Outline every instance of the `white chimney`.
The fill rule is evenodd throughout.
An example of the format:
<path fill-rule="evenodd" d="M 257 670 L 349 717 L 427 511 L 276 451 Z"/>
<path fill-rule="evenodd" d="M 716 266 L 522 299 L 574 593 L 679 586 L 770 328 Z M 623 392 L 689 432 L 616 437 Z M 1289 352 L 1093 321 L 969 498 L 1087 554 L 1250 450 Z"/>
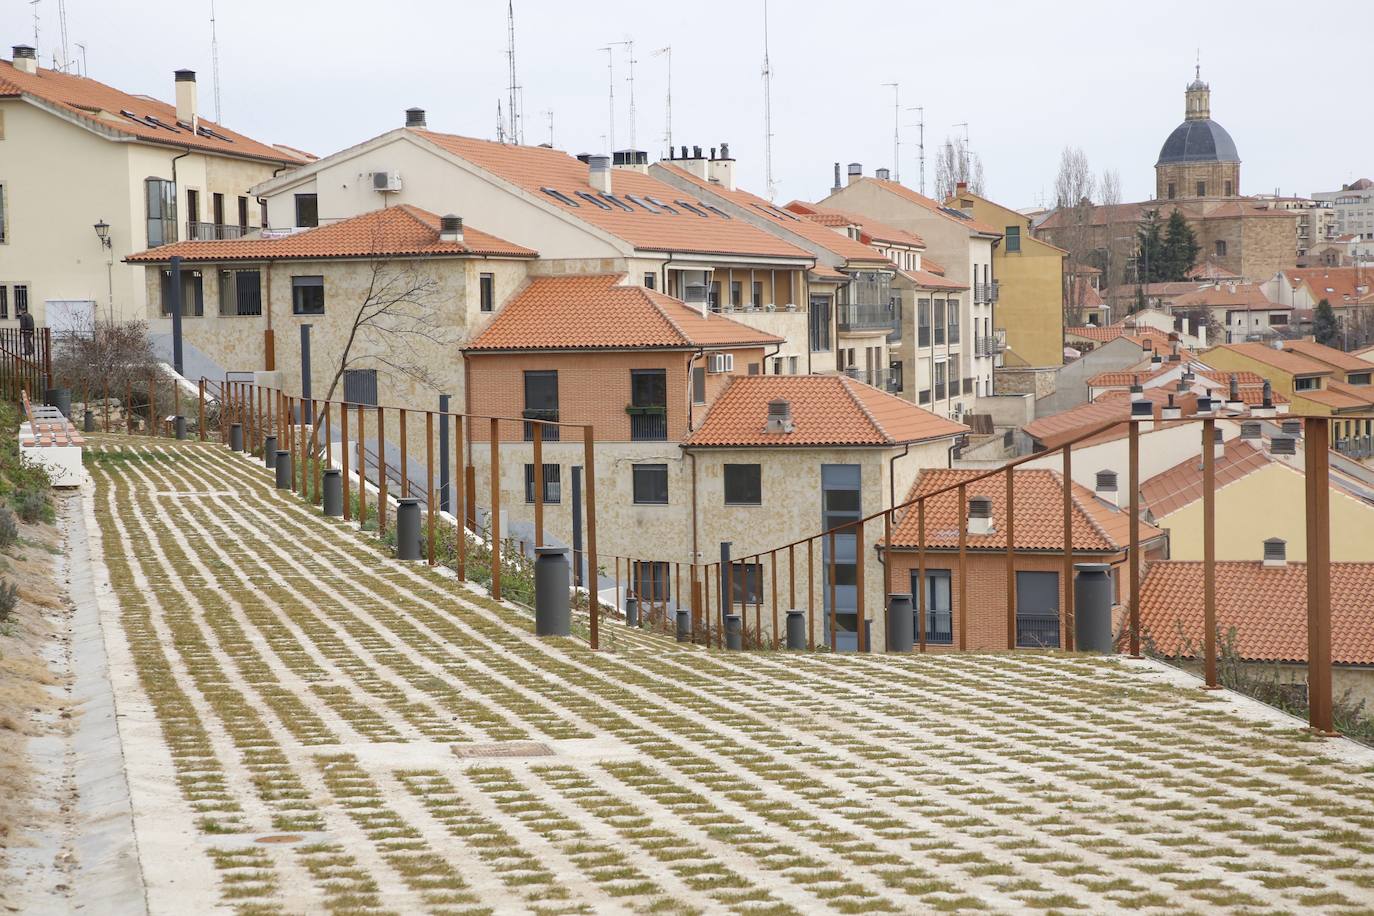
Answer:
<path fill-rule="evenodd" d="M 178 121 L 190 125 L 193 131 L 198 125 L 197 94 L 196 72 L 192 70 L 184 69 L 175 70 L 176 108 L 176 117 Z"/>
<path fill-rule="evenodd" d="M 1267 539 L 1263 543 L 1264 558 L 1262 563 L 1266 567 L 1282 567 L 1287 565 L 1286 554 L 1286 540 L 1276 537 Z"/>
<path fill-rule="evenodd" d="M 37 74 L 38 64 L 35 48 L 25 45 L 14 45 L 12 49 L 12 66 L 19 72 L 31 75 Z"/>
<path fill-rule="evenodd" d="M 610 157 L 603 155 L 594 154 L 588 157 L 589 173 L 589 183 L 595 190 L 607 194 L 611 193 L 611 178 Z"/>
<path fill-rule="evenodd" d="M 784 434 L 791 433 L 794 428 L 789 401 L 784 399 L 769 401 L 766 431 L 773 434 Z"/>
<path fill-rule="evenodd" d="M 993 527 L 991 498 L 973 495 L 968 502 L 968 511 L 967 530 L 969 535 L 984 535 L 992 533 Z"/>
<path fill-rule="evenodd" d="M 719 156 L 711 159 L 708 163 L 709 180 L 716 182 L 723 190 L 730 191 L 736 190 L 733 172 L 735 160 L 730 157 L 728 143 L 723 142 L 720 147 Z"/>
<path fill-rule="evenodd" d="M 440 221 L 440 240 L 449 243 L 462 243 L 464 239 L 463 226 L 463 221 L 460 216 L 449 214 L 442 217 Z"/>
<path fill-rule="evenodd" d="M 1118 476 L 1116 472 L 1109 469 L 1103 469 L 1096 473 L 1095 493 L 1098 497 L 1114 506 L 1120 506 L 1120 501 L 1118 485 Z"/>

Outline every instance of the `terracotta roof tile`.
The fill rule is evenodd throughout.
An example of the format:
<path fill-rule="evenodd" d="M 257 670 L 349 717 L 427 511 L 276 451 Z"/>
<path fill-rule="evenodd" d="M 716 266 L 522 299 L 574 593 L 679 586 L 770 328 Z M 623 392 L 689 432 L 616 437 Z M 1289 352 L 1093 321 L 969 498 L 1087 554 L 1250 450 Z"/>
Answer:
<path fill-rule="evenodd" d="M 1130 416 L 1130 392 L 1118 389 L 1105 392 L 1096 400 L 1062 412 L 1037 419 L 1023 428 L 1026 433 L 1047 449 L 1052 449 L 1111 421 L 1127 421 Z M 1162 410 L 1172 395 L 1184 418 L 1196 414 L 1196 394 L 1176 392 L 1157 387 L 1144 389 L 1143 396 L 1152 402 L 1156 419 L 1160 418 Z M 1112 429 L 1101 434 L 1104 440 L 1125 434 L 1126 424 L 1122 422 Z"/>
<path fill-rule="evenodd" d="M 831 227 L 853 225 L 858 227 L 866 238 L 862 239 L 866 244 L 876 241 L 925 249 L 927 243 L 917 233 L 888 224 L 864 215 L 829 206 L 795 200 L 784 206 L 788 211 L 802 215 L 809 220 Z"/>
<path fill-rule="evenodd" d="M 397 205 L 290 235 L 264 237 L 260 235 L 228 240 L 184 241 L 151 249 L 131 255 L 124 260 L 133 263 L 162 263 L 177 255 L 190 262 L 373 257 L 432 257 L 473 255 L 488 256 L 535 257 L 538 253 L 465 225 L 463 242 L 447 242 L 440 239 L 440 217 L 412 205 Z"/>
<path fill-rule="evenodd" d="M 895 181 L 864 177 L 859 181 L 872 183 L 908 201 L 924 208 L 948 220 L 964 227 L 974 234 L 1002 236 L 1002 229 L 964 215 L 960 211 L 944 207 L 938 202 L 921 194 Z"/>
<path fill-rule="evenodd" d="M 1338 410 L 1367 410 L 1374 406 L 1374 390 L 1365 386 L 1353 386 L 1329 380 L 1323 389 L 1295 392 L 1294 398 L 1306 400 Z"/>
<path fill-rule="evenodd" d="M 969 431 L 965 425 L 945 419 L 916 405 L 845 376 L 833 375 L 811 375 L 803 376 L 761 375 L 732 377 L 727 388 L 716 399 L 703 422 L 684 444 L 697 447 L 765 446 L 888 446 L 956 436 Z M 769 401 L 786 399 L 790 403 L 794 430 L 789 433 L 768 433 L 766 427 Z"/>
<path fill-rule="evenodd" d="M 606 209 L 578 196 L 579 192 L 597 196 L 589 182 L 588 166 L 567 153 L 545 147 L 512 145 L 412 128 L 413 133 L 519 187 L 571 215 L 621 239 L 640 250 L 803 259 L 810 262 L 815 256 L 745 221 L 730 219 L 711 212 L 696 198 L 656 178 L 630 169 L 611 169 L 612 195 L 629 209 L 602 200 Z M 635 197 L 657 210 L 650 198 L 660 201 L 676 213 L 653 212 L 634 202 Z M 546 187 L 559 191 L 578 206 L 572 207 L 540 191 Z M 678 201 L 684 200 L 699 212 L 693 213 Z"/>
<path fill-rule="evenodd" d="M 556 350 L 596 349 L 721 348 L 773 345 L 782 339 L 713 313 L 704 314 L 678 300 L 638 285 L 623 285 L 624 276 L 614 275 L 541 277 L 533 279 L 497 313 L 488 327 L 465 347 L 465 351 Z"/>
<path fill-rule="evenodd" d="M 1063 476 L 1048 469 L 1015 469 L 1014 473 L 1015 550 L 1063 550 Z M 966 541 L 970 550 L 1006 549 L 1006 477 L 1000 473 L 973 482 L 984 471 L 940 468 L 923 470 L 907 497 L 907 501 L 965 483 L 967 497 L 987 497 L 992 503 L 993 531 L 988 534 L 969 534 Z M 1114 552 L 1129 545 L 1129 513 L 1103 501 L 1085 487 L 1072 485 L 1074 550 Z M 925 525 L 926 548 L 957 549 L 959 538 L 958 490 L 927 497 Z M 918 510 L 913 505 L 902 511 L 893 531 L 892 544 L 895 549 L 913 549 L 920 546 Z M 1148 540 L 1163 534 L 1160 530 L 1142 521 L 1142 539 Z"/>
<path fill-rule="evenodd" d="M 1307 564 L 1293 561 L 1283 566 L 1266 566 L 1260 561 L 1229 561 L 1215 563 L 1217 623 L 1223 635 L 1234 630 L 1235 647 L 1240 657 L 1253 660 L 1305 662 L 1307 658 Z M 1160 652 L 1194 656 L 1202 645 L 1203 625 L 1204 568 L 1201 562 L 1160 561 L 1150 565 L 1141 588 L 1140 621 Z M 1334 562 L 1329 565 L 1332 661 L 1341 664 L 1374 665 L 1374 562 Z"/>
<path fill-rule="evenodd" d="M 67 116 L 79 119 L 99 131 L 110 131 L 149 142 L 298 166 L 314 159 L 310 155 L 256 141 L 204 118 L 199 118 L 200 131 L 178 125 L 175 106 L 146 96 L 127 93 L 89 78 L 42 68 L 34 74 L 23 73 L 7 61 L 0 61 L 0 97 L 27 97 L 57 109 Z M 145 119 L 150 117 L 160 123 L 151 123 Z"/>
<path fill-rule="evenodd" d="M 1100 342 L 1109 342 L 1123 336 L 1130 336 L 1130 330 L 1119 323 L 1107 326 L 1086 325 L 1082 326 L 1069 326 L 1065 328 L 1066 335 L 1080 337 Z"/>
<path fill-rule="evenodd" d="M 1374 301 L 1374 277 L 1369 269 L 1352 267 L 1289 268 L 1283 271 L 1292 286 L 1306 285 L 1313 302 L 1325 299 L 1335 308 Z"/>
<path fill-rule="evenodd" d="M 1292 352 L 1346 372 L 1371 372 L 1371 364 L 1353 354 L 1308 340 L 1290 340 L 1282 342 L 1285 351 Z"/>
<path fill-rule="evenodd" d="M 1161 519 L 1202 498 L 1202 460 L 1200 455 L 1191 457 L 1143 482 L 1140 489 L 1142 505 L 1156 520 Z M 1222 454 L 1215 461 L 1216 488 L 1225 486 L 1269 465 L 1273 461 L 1263 450 L 1238 437 L 1225 442 Z"/>
<path fill-rule="evenodd" d="M 1275 303 L 1266 296 L 1258 283 L 1223 283 L 1212 286 L 1206 286 L 1179 296 L 1172 301 L 1171 308 L 1176 309 L 1184 309 L 1200 307 L 1224 307 L 1274 311 L 1281 310 L 1288 310 L 1291 306 Z"/>
<path fill-rule="evenodd" d="M 1279 350 L 1267 344 L 1255 342 L 1224 344 L 1214 349 L 1230 351 L 1273 367 L 1283 372 L 1294 375 L 1330 375 L 1333 371 L 1331 367 L 1303 355 L 1285 350 Z"/>
<path fill-rule="evenodd" d="M 921 289 L 940 289 L 952 291 L 966 290 L 970 288 L 966 285 L 948 279 L 942 275 L 923 270 L 905 270 L 898 268 L 897 273 L 903 276 Z"/>

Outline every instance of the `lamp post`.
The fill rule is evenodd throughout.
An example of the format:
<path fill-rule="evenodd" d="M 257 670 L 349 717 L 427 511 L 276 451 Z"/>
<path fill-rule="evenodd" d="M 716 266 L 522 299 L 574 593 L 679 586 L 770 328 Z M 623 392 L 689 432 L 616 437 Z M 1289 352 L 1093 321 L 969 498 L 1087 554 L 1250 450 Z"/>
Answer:
<path fill-rule="evenodd" d="M 113 262 L 112 241 L 109 235 L 110 226 L 102 218 L 93 227 L 101 244 L 107 253 L 107 321 L 112 324 L 113 320 L 112 266 Z"/>

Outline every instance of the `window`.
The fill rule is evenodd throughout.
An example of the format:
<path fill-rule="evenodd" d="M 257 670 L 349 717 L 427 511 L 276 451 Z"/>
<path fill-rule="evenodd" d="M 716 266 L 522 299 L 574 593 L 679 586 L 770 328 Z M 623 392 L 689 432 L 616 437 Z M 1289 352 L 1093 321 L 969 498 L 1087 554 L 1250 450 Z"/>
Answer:
<path fill-rule="evenodd" d="M 638 196 L 630 194 L 626 196 L 630 201 L 650 213 L 658 213 L 658 209 Z"/>
<path fill-rule="evenodd" d="M 265 228 L 269 226 L 267 205 L 265 200 L 261 200 L 259 204 L 260 227 Z"/>
<path fill-rule="evenodd" d="M 212 206 L 213 220 L 217 227 L 225 225 L 224 194 L 216 192 L 212 196 Z"/>
<path fill-rule="evenodd" d="M 528 370 L 523 373 L 524 397 L 524 418 L 532 420 L 559 421 L 560 415 L 558 381 L 558 374 L 556 370 Z M 544 425 L 541 430 L 541 439 L 545 441 L 558 441 L 559 427 Z M 534 424 L 524 424 L 524 437 L 526 441 L 532 441 Z"/>
<path fill-rule="evenodd" d="M 915 596 L 922 596 L 926 612 L 925 631 L 927 644 L 953 644 L 951 571 L 947 569 L 937 569 L 927 568 L 923 590 L 918 569 L 911 571 L 911 593 Z"/>
<path fill-rule="evenodd" d="M 1170 181 L 1167 186 L 1167 198 L 1172 200 L 1176 198 L 1176 184 Z"/>
<path fill-rule="evenodd" d="M 644 275 L 644 287 L 651 290 L 656 288 L 656 275 L 652 272 L 646 272 Z"/>
<path fill-rule="evenodd" d="M 8 242 L 8 230 L 6 204 L 6 186 L 0 182 L 0 243 Z"/>
<path fill-rule="evenodd" d="M 714 281 L 710 284 L 708 296 L 708 306 L 711 311 L 719 311 L 720 305 L 721 283 L 718 281 Z"/>
<path fill-rule="evenodd" d="M 706 371 L 705 367 L 694 367 L 692 371 L 692 404 L 704 404 L 706 401 Z"/>
<path fill-rule="evenodd" d="M 651 196 L 647 196 L 646 199 L 657 208 L 664 213 L 671 215 L 676 216 L 677 212 L 674 208 Z"/>
<path fill-rule="evenodd" d="M 857 576 L 855 535 L 852 530 L 838 532 L 832 537 L 822 537 L 822 568 L 827 584 L 833 574 L 835 583 L 833 608 L 837 625 L 836 643 L 838 648 L 857 648 Z M 861 518 L 861 466 L 853 464 L 821 465 L 822 505 L 822 529 L 828 531 Z M 823 590 L 828 643 L 829 613 L 832 609 L 830 587 Z M 848 633 L 848 643 L 841 637 Z"/>
<path fill-rule="evenodd" d="M 773 375 L 782 375 L 784 367 L 784 357 L 774 357 L 772 360 Z"/>
<path fill-rule="evenodd" d="M 480 273 L 479 278 L 479 307 L 481 312 L 492 312 L 494 308 L 494 275 L 490 273 Z"/>
<path fill-rule="evenodd" d="M 724 501 L 726 505 L 761 505 L 761 466 L 757 464 L 724 464 Z"/>
<path fill-rule="evenodd" d="M 1288 316 L 1282 313 L 1274 313 L 1269 315 L 1269 326 L 1273 326 L 1288 325 Z"/>
<path fill-rule="evenodd" d="M 798 374 L 799 366 L 799 357 L 794 355 L 788 357 L 789 374 L 795 375 Z"/>
<path fill-rule="evenodd" d="M 935 381 L 934 386 L 934 397 L 936 401 L 946 399 L 947 374 L 948 366 L 946 362 L 937 362 L 934 366 Z"/>
<path fill-rule="evenodd" d="M 1371 372 L 1360 372 L 1358 373 L 1350 373 L 1347 377 L 1347 384 L 1362 386 L 1371 384 Z"/>
<path fill-rule="evenodd" d="M 931 342 L 931 299 L 923 298 L 918 301 L 917 315 L 918 331 L 918 346 L 923 347 L 929 346 Z"/>
<path fill-rule="evenodd" d="M 763 563 L 731 563 L 729 569 L 732 603 L 739 605 L 758 605 L 763 601 L 762 586 Z"/>
<path fill-rule="evenodd" d="M 204 312 L 202 277 L 200 271 L 183 269 L 181 273 L 181 313 L 183 317 L 202 317 Z M 172 275 L 170 270 L 161 270 L 161 303 L 160 314 L 165 317 L 172 315 Z M 16 314 L 20 307 L 18 288 L 16 286 Z"/>
<path fill-rule="evenodd" d="M 752 282 L 752 291 L 751 306 L 756 309 L 760 307 L 762 303 L 762 283 L 758 281 Z"/>
<path fill-rule="evenodd" d="M 188 189 L 186 193 L 188 222 L 193 223 L 200 223 L 199 191 L 194 189 Z M 187 235 L 193 237 L 190 233 Z"/>
<path fill-rule="evenodd" d="M 957 300 L 948 301 L 948 341 L 951 345 L 960 343 L 959 304 Z"/>
<path fill-rule="evenodd" d="M 323 276 L 292 276 L 292 295 L 293 315 L 323 315 L 325 308 L 325 300 Z"/>
<path fill-rule="evenodd" d="M 300 227 L 313 227 L 318 226 L 318 203 L 316 194 L 295 194 L 295 226 Z"/>
<path fill-rule="evenodd" d="M 1228 197 L 1233 196 L 1233 183 L 1230 179 L 1224 182 L 1224 194 Z"/>
<path fill-rule="evenodd" d="M 147 178 L 145 182 L 145 192 L 148 247 L 156 247 L 177 241 L 176 216 L 176 201 L 175 186 L 172 182 L 157 178 Z"/>
<path fill-rule="evenodd" d="M 1009 253 L 1020 251 L 1020 226 L 1008 226 L 1005 230 L 1005 251 Z"/>
<path fill-rule="evenodd" d="M 377 406 L 378 400 L 377 369 L 346 369 L 343 376 L 344 390 L 344 399 L 345 403 Z"/>
<path fill-rule="evenodd" d="M 632 466 L 633 502 L 642 505 L 668 505 L 668 477 L 666 464 L 638 464 Z"/>
<path fill-rule="evenodd" d="M 631 403 L 629 407 L 631 434 L 632 441 L 664 441 L 667 437 L 667 418 L 666 414 L 667 396 L 666 370 L 661 369 L 631 370 Z"/>
<path fill-rule="evenodd" d="M 1035 572 L 1017 571 L 1016 576 L 1016 587 L 1017 601 L 1016 613 L 1017 645 L 1021 647 L 1046 647 L 1057 648 L 1060 644 L 1059 621 L 1059 576 L 1057 572 Z"/>
<path fill-rule="evenodd" d="M 580 198 L 603 210 L 608 211 L 612 209 L 610 205 L 600 200 L 588 192 L 580 191 L 575 191 L 576 195 Z"/>
<path fill-rule="evenodd" d="M 261 279 L 259 270 L 220 270 L 219 275 L 219 316 L 258 316 L 262 314 L 261 290 Z"/>
<path fill-rule="evenodd" d="M 730 286 L 730 305 L 735 308 L 739 308 L 742 303 L 742 285 L 740 281 L 731 281 Z"/>
<path fill-rule="evenodd" d="M 574 207 L 581 207 L 578 203 L 559 191 L 549 187 L 541 187 L 540 190 L 547 195 L 566 205 Z"/>
<path fill-rule="evenodd" d="M 601 199 L 609 202 L 625 212 L 634 212 L 633 208 L 612 194 L 604 193 L 600 194 Z"/>
<path fill-rule="evenodd" d="M 809 344 L 811 352 L 822 352 L 829 351 L 831 347 L 831 299 L 827 296 L 811 296 L 808 319 L 809 327 Z"/>
<path fill-rule="evenodd" d="M 1206 197 L 1206 181 L 1198 181 L 1196 184 L 1196 197 Z"/>
<path fill-rule="evenodd" d="M 560 465 L 545 463 L 543 467 L 543 501 L 547 504 L 561 502 L 561 490 Z M 526 463 L 524 467 L 525 493 L 525 502 L 531 504 L 535 503 L 534 475 L 535 465 Z"/>
<path fill-rule="evenodd" d="M 1227 243 L 1223 240 L 1216 240 L 1215 245 L 1215 253 L 1217 257 L 1225 257 L 1227 254 Z"/>
<path fill-rule="evenodd" d="M 16 318 L 28 309 L 28 290 L 26 285 L 21 284 L 17 284 L 13 287 L 14 313 Z"/>
<path fill-rule="evenodd" d="M 669 563 L 665 561 L 635 561 L 629 573 L 632 577 L 629 587 L 636 595 L 640 595 L 643 600 L 656 604 L 661 604 L 670 600 L 671 594 L 669 571 Z M 649 608 L 642 608 L 640 614 L 645 614 Z"/>
<path fill-rule="evenodd" d="M 681 199 L 675 199 L 674 203 L 675 203 L 687 211 L 704 218 L 709 218 L 707 214 L 690 203 Z"/>
<path fill-rule="evenodd" d="M 889 363 L 890 382 L 891 390 L 898 392 L 904 391 L 904 379 L 903 362 L 898 360 L 894 360 Z"/>
<path fill-rule="evenodd" d="M 928 388 L 920 390 L 918 397 L 918 404 L 928 404 L 931 399 L 931 390 Z"/>
<path fill-rule="evenodd" d="M 8 288 L 4 285 L 0 285 L 0 319 L 9 319 L 8 296 Z"/>
<path fill-rule="evenodd" d="M 1316 377 L 1296 377 L 1294 380 L 1294 390 L 1300 391 L 1319 390 L 1320 380 Z"/>
<path fill-rule="evenodd" d="M 947 300 L 940 299 L 933 302 L 934 324 L 934 331 L 933 340 L 935 344 L 945 344 L 945 326 L 946 306 Z"/>
<path fill-rule="evenodd" d="M 248 226 L 248 198 L 244 196 L 239 196 L 237 200 L 237 216 L 239 229 L 241 234 L 246 233 Z"/>

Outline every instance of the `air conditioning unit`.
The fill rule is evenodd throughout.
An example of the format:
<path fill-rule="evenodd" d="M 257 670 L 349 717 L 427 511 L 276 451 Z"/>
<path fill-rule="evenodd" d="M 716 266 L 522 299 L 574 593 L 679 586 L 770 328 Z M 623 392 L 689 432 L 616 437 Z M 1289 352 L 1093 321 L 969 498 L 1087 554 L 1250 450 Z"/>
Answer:
<path fill-rule="evenodd" d="M 372 173 L 372 180 L 373 190 L 385 193 L 399 192 L 402 188 L 401 174 L 397 171 L 381 171 Z"/>
<path fill-rule="evenodd" d="M 717 353 L 711 354 L 708 358 L 708 372 L 714 374 L 734 372 L 734 354 L 727 354 Z"/>

